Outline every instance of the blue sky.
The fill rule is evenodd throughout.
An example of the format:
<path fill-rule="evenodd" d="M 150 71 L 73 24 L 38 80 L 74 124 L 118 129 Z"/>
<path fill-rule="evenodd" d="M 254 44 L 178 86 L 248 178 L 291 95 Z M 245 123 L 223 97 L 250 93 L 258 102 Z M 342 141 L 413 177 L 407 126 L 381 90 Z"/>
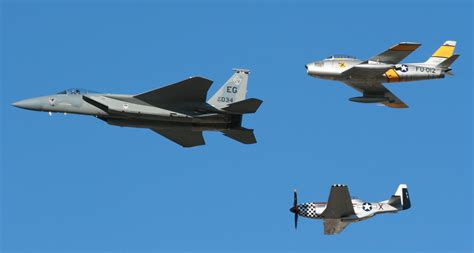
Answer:
<path fill-rule="evenodd" d="M 89 1 L 3 1 L 1 5 L 1 170 L 0 179 L 1 199 L 0 248 L 2 252 L 117 251 L 266 251 L 317 252 L 348 251 L 472 251 L 472 152 L 472 97 L 473 7 L 471 2 L 454 1 L 348 2 L 217 2 Z M 226 81 L 235 66 L 251 69 L 248 96 L 265 100 L 257 114 L 244 117 L 244 126 L 256 129 L 257 145 L 242 145 L 217 133 L 205 133 L 206 146 L 185 150 L 149 130 L 110 126 L 92 117 L 41 113 L 14 108 L 9 104 L 21 99 L 54 93 L 72 86 L 113 93 L 139 93 L 193 76 L 204 76 L 214 81 L 210 94 Z M 425 61 L 446 40 L 457 40 L 460 57 L 453 67 L 456 76 L 438 80 L 386 85 L 411 107 L 405 111 L 347 101 L 357 92 L 340 83 L 315 79 L 306 75 L 304 64 L 338 53 L 349 54 L 366 59 L 401 41 L 416 41 L 424 44 L 405 60 L 409 62 Z M 324 236 L 321 221 L 300 219 L 298 231 L 293 228 L 293 216 L 288 210 L 292 204 L 292 190 L 298 188 L 300 201 L 325 201 L 333 183 L 348 184 L 352 194 L 370 201 L 381 201 L 391 196 L 399 183 L 408 183 L 413 209 L 394 215 L 383 215 L 350 226 L 339 236 Z"/>

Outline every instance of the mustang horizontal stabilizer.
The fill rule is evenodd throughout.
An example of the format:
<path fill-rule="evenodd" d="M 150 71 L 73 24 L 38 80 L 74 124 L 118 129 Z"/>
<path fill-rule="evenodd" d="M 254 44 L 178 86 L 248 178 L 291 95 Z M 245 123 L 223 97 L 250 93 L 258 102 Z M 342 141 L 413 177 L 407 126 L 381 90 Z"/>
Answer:
<path fill-rule="evenodd" d="M 396 64 L 400 62 L 415 50 L 421 45 L 420 43 L 406 42 L 402 42 L 400 43 L 395 45 L 389 49 L 380 54 L 369 59 L 369 63 L 372 62 L 384 63 L 389 64 Z"/>
<path fill-rule="evenodd" d="M 151 129 L 155 132 L 176 143 L 184 147 L 192 147 L 197 146 L 204 145 L 205 143 L 202 133 L 202 131 L 193 131 L 190 129 L 171 129 L 173 128 L 162 129 L 154 128 L 156 129 Z"/>
<path fill-rule="evenodd" d="M 222 131 L 224 135 L 230 138 L 240 142 L 244 144 L 253 144 L 257 142 L 255 136 L 253 132 L 253 129 L 248 129 L 241 127 L 240 128 L 230 129 L 229 129 Z"/>
<path fill-rule="evenodd" d="M 262 103 L 263 101 L 258 99 L 252 98 L 244 100 L 234 103 L 230 104 L 226 107 L 221 109 L 223 110 L 230 113 L 237 114 L 244 114 L 255 113 L 258 109 Z"/>
<path fill-rule="evenodd" d="M 158 107 L 166 105 L 195 104 L 204 103 L 206 102 L 207 93 L 213 81 L 200 77 L 193 77 L 183 81 L 160 88 L 147 92 L 134 96 L 134 97 L 147 103 Z"/>
<path fill-rule="evenodd" d="M 324 222 L 324 234 L 329 235 L 337 234 L 343 231 L 351 222 L 338 219 L 325 219 Z"/>
<path fill-rule="evenodd" d="M 349 194 L 348 187 L 344 185 L 332 185 L 331 190 L 326 209 L 322 212 L 321 216 L 326 219 L 337 219 L 353 215 L 355 215 L 351 198 Z"/>

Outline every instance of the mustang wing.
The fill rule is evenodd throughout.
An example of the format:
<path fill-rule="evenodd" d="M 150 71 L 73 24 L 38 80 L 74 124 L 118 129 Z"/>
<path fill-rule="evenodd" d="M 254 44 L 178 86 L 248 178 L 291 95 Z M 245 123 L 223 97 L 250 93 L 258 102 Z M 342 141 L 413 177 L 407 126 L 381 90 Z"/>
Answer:
<path fill-rule="evenodd" d="M 155 132 L 176 143 L 184 147 L 191 147 L 198 146 L 206 144 L 205 143 L 202 133 L 202 131 L 193 131 L 190 129 L 162 129 L 154 128 L 156 129 L 151 129 Z"/>
<path fill-rule="evenodd" d="M 369 61 L 384 63 L 391 64 L 396 64 L 400 62 L 421 45 L 420 43 L 406 42 L 402 42 L 400 43 L 395 45 L 380 54 L 369 59 Z"/>
<path fill-rule="evenodd" d="M 337 234 L 344 230 L 351 222 L 338 219 L 325 219 L 324 222 L 324 234 L 330 235 Z"/>
<path fill-rule="evenodd" d="M 372 97 L 372 98 L 376 97 L 387 98 L 388 100 L 384 102 L 380 102 L 385 105 L 392 108 L 408 108 L 408 106 L 400 99 L 396 96 L 381 83 L 377 82 L 344 82 L 349 86 L 357 90 L 362 93 L 366 97 Z"/>
<path fill-rule="evenodd" d="M 355 215 L 351 198 L 349 194 L 348 187 L 344 185 L 332 185 L 331 190 L 326 209 L 325 209 L 321 215 L 323 218 L 332 219 L 338 219 L 349 216 Z"/>

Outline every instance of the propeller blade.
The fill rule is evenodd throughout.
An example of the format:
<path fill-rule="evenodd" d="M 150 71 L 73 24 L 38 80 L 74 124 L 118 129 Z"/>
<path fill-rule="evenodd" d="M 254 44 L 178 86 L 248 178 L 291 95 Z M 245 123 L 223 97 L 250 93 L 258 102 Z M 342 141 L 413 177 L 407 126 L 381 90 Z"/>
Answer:
<path fill-rule="evenodd" d="M 294 217 L 294 223 L 295 229 L 297 229 L 298 217 L 298 207 L 297 196 L 297 192 L 295 188 L 294 193 L 294 195 L 293 208 L 292 208 L 294 212 L 295 216 Z"/>
<path fill-rule="evenodd" d="M 293 206 L 296 207 L 297 207 L 297 192 L 298 191 L 294 190 L 294 197 Z"/>
<path fill-rule="evenodd" d="M 295 229 L 297 229 L 298 219 L 298 215 L 295 211 L 294 221 Z"/>

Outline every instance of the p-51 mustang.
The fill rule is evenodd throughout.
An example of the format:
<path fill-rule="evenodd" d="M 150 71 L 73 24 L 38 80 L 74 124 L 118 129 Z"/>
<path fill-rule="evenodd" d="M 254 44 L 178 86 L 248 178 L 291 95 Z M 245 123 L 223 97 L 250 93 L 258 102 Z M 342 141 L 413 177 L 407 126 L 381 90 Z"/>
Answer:
<path fill-rule="evenodd" d="M 400 43 L 380 54 L 364 61 L 348 56 L 332 56 L 324 60 L 310 63 L 305 66 L 309 75 L 317 78 L 341 81 L 362 93 L 364 96 L 350 98 L 349 101 L 364 103 L 381 103 L 388 107 L 397 108 L 408 108 L 406 104 L 386 88 L 382 85 L 385 83 L 406 82 L 411 81 L 444 78 L 445 74 L 452 75 L 450 65 L 460 56 L 453 53 L 456 45 L 456 41 L 446 41 L 427 61 L 420 63 L 407 63 L 399 64 L 402 60 L 419 47 L 421 44 L 417 43 L 405 42 Z"/>
<path fill-rule="evenodd" d="M 399 211 L 409 209 L 411 205 L 406 184 L 400 184 L 395 194 L 388 200 L 380 202 L 367 202 L 356 198 L 352 198 L 349 194 L 348 187 L 344 185 L 332 185 L 329 197 L 328 202 L 313 202 L 298 204 L 296 190 L 294 193 L 294 200 L 293 207 L 289 210 L 295 214 L 295 229 L 297 226 L 298 216 L 315 219 L 324 219 L 324 233 L 330 235 L 339 233 L 351 223 L 356 222 L 370 218 L 377 214 L 384 213 L 395 213 Z"/>
<path fill-rule="evenodd" d="M 13 106 L 31 110 L 53 112 L 60 112 L 77 114 L 92 115 L 112 125 L 142 128 L 148 128 L 175 142 L 184 147 L 191 147 L 206 144 L 201 131 L 219 131 L 231 138 L 245 144 L 257 143 L 252 129 L 246 129 L 241 126 L 243 114 L 255 113 L 261 104 L 261 100 L 253 98 L 246 99 L 249 70 L 241 69 L 234 69 L 235 72 L 227 82 L 206 102 L 207 93 L 213 81 L 200 77 L 193 77 L 174 84 L 137 95 L 109 94 L 104 94 L 76 89 L 71 89 L 52 95 L 28 99 L 16 102 Z"/>

